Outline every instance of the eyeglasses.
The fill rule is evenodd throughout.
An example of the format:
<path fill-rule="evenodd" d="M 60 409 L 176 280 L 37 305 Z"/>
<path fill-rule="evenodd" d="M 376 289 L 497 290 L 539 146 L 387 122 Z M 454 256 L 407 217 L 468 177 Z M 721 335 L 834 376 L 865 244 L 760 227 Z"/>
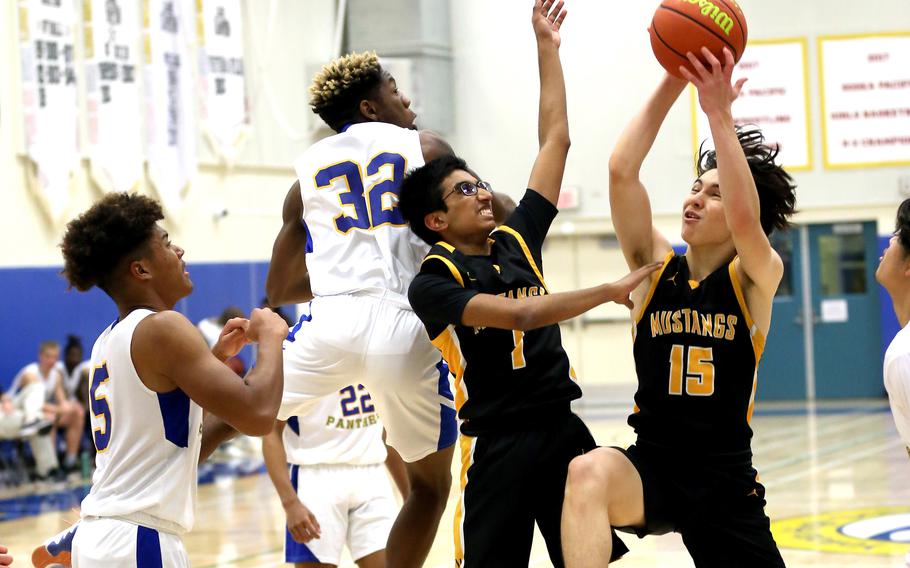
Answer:
<path fill-rule="evenodd" d="M 474 196 L 478 194 L 478 189 L 482 189 L 491 193 L 493 192 L 492 186 L 487 182 L 479 180 L 477 182 L 463 181 L 456 183 L 453 189 L 444 195 L 441 199 L 445 200 L 450 195 L 454 194 L 456 191 L 460 191 L 465 196 Z"/>

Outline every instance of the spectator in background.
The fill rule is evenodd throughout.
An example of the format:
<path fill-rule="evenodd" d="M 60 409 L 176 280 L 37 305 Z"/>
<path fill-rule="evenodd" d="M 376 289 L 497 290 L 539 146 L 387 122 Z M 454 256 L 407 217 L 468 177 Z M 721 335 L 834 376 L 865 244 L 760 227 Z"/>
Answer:
<path fill-rule="evenodd" d="M 219 337 L 224 326 L 230 319 L 239 317 L 242 318 L 246 315 L 236 306 L 227 306 L 216 319 L 214 316 L 205 318 L 198 323 L 197 327 L 202 334 L 210 348 L 215 345 Z"/>
<path fill-rule="evenodd" d="M 49 434 L 54 424 L 44 418 L 45 385 L 41 380 L 33 375 L 19 377 L 18 387 L 14 393 L 0 395 L 0 439 L 24 439 L 29 442 L 35 461 L 36 475 L 39 480 L 46 480 L 57 467 L 58 463 Z"/>
<path fill-rule="evenodd" d="M 85 410 L 78 402 L 67 397 L 64 388 L 64 374 L 58 364 L 60 353 L 60 345 L 55 341 L 44 341 L 39 346 L 38 361 L 23 367 L 14 379 L 11 390 L 14 394 L 26 381 L 39 380 L 44 384 L 45 403 L 43 408 L 45 415 L 55 423 L 55 431 L 61 429 L 65 431 L 66 447 L 63 468 L 66 473 L 77 470 L 77 461 L 83 429 Z"/>
<path fill-rule="evenodd" d="M 63 376 L 63 386 L 64 392 L 68 399 L 76 401 L 85 410 L 83 422 L 83 433 L 80 439 L 80 443 L 86 439 L 85 434 L 88 433 L 89 443 L 84 444 L 88 459 L 93 462 L 95 451 L 94 444 L 91 440 L 91 434 L 92 430 L 90 420 L 89 390 L 91 371 L 90 361 L 84 357 L 84 350 L 81 338 L 75 335 L 68 335 L 63 351 L 63 360 L 58 362 L 57 366 Z"/>

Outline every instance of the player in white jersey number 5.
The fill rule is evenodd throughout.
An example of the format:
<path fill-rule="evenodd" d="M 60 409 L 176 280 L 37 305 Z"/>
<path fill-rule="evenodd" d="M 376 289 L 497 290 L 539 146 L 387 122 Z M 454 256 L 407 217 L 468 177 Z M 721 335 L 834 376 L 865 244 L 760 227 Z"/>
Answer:
<path fill-rule="evenodd" d="M 80 523 L 75 527 L 72 564 L 75 568 L 188 567 L 187 555 L 179 536 L 193 527 L 198 462 L 237 430 L 248 435 L 266 435 L 271 429 L 280 404 L 282 385 L 281 344 L 288 330 L 283 319 L 268 310 L 254 310 L 249 321 L 238 317 L 229 321 L 211 352 L 195 326 L 172 308 L 194 289 L 180 249 L 156 222 L 164 217 L 158 203 L 144 196 L 117 193 L 109 194 L 68 225 L 63 241 L 64 274 L 72 286 L 83 292 L 96 286 L 106 292 L 118 306 L 118 318 L 97 338 L 91 354 L 90 402 L 93 437 L 98 453 L 91 492 L 82 503 Z M 234 355 L 249 340 L 259 342 L 257 367 L 241 380 L 222 361 Z M 203 425 L 201 409 L 210 411 Z"/>
<path fill-rule="evenodd" d="M 387 432 L 388 442 L 406 461 L 411 490 L 388 539 L 387 558 L 389 567 L 421 566 L 432 544 L 449 493 L 453 445 L 456 438 L 455 412 L 446 370 L 406 298 L 407 290 L 428 247 L 410 232 L 397 207 L 398 187 L 405 173 L 431 159 L 453 153 L 447 143 L 428 131 L 416 131 L 410 103 L 373 52 L 343 56 L 323 68 L 310 88 L 312 109 L 337 133 L 312 145 L 294 164 L 298 178 L 287 195 L 283 210 L 283 225 L 274 244 L 267 282 L 269 304 L 303 303 L 313 297 L 311 314 L 300 320 L 294 340 L 287 343 L 285 353 L 285 390 L 279 419 L 306 415 L 322 396 L 333 395 L 349 384 L 363 384 L 369 391 Z"/>

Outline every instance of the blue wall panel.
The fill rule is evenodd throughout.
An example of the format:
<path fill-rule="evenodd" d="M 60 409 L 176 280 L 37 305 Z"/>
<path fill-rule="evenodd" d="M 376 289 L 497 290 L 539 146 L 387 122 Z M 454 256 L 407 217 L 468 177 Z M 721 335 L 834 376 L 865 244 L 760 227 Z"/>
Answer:
<path fill-rule="evenodd" d="M 72 290 L 67 291 L 67 283 L 59 273 L 60 267 L 0 269 L 0 382 L 0 389 L 5 389 L 21 367 L 36 360 L 38 343 L 45 340 L 55 340 L 63 344 L 68 334 L 75 334 L 82 338 L 87 359 L 95 338 L 118 316 L 116 307 L 106 294 L 97 289 L 82 293 Z M 195 323 L 206 317 L 219 314 L 227 306 L 234 305 L 247 313 L 263 299 L 268 262 L 246 262 L 242 263 L 204 263 L 188 264 L 188 269 L 195 286 L 193 293 L 175 308 Z M 249 365 L 251 350 L 248 346 L 241 354 L 241 358 Z M 293 316 L 293 310 L 285 310 Z"/>

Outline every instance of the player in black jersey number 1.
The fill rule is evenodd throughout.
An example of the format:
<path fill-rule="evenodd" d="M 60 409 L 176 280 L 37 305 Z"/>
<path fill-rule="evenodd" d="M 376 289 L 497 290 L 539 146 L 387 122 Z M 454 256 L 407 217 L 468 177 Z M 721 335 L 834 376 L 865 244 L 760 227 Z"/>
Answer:
<path fill-rule="evenodd" d="M 778 151 L 765 145 L 760 131 L 734 128 L 731 107 L 745 80 L 732 83 L 733 56 L 727 51 L 723 63 L 703 49 L 708 68 L 689 55 L 697 74 L 684 74 L 697 88 L 701 108 L 708 117 L 715 150 L 700 152 L 698 175 L 684 201 L 682 237 L 689 247 L 683 256 L 675 255 L 668 241 L 653 227 L 648 196 L 638 174 L 667 113 L 687 83 L 668 75 L 622 134 L 610 160 L 610 198 L 614 225 L 626 262 L 634 269 L 659 259 L 663 267 L 631 295 L 635 304 L 633 349 L 638 378 L 635 411 L 628 420 L 638 436 L 635 444 L 626 450 L 604 447 L 574 460 L 570 466 L 563 515 L 563 544 L 569 568 L 604 566 L 610 556 L 610 541 L 602 536 L 613 527 L 634 531 L 639 535 L 681 532 L 684 544 L 698 567 L 770 567 L 783 565 L 764 512 L 764 491 L 751 464 L 751 417 L 756 385 L 756 372 L 770 324 L 772 302 L 783 273 L 783 262 L 771 246 L 767 235 L 786 226 L 796 200 L 790 176 L 774 162 Z"/>
<path fill-rule="evenodd" d="M 409 290 L 409 300 L 455 376 L 455 401 L 462 424 L 460 442 L 462 495 L 455 516 L 456 564 L 468 566 L 527 566 L 535 521 L 544 535 L 553 565 L 563 567 L 559 525 L 567 468 L 572 458 L 596 446 L 582 420 L 570 412 L 570 401 L 582 395 L 562 344 L 558 323 L 611 300 L 631 307 L 629 293 L 660 265 L 647 265 L 617 282 L 577 291 L 551 294 L 543 278 L 541 247 L 556 210 L 569 144 L 565 86 L 558 52 L 564 3 L 549 1 L 535 4 L 532 21 L 537 41 L 540 74 L 539 149 L 523 199 L 498 230 L 491 211 L 492 188 L 459 159 L 452 156 L 433 161 L 411 173 L 403 182 L 399 207 L 415 232 L 432 246 Z M 621 553 L 621 540 L 614 551 Z"/>

